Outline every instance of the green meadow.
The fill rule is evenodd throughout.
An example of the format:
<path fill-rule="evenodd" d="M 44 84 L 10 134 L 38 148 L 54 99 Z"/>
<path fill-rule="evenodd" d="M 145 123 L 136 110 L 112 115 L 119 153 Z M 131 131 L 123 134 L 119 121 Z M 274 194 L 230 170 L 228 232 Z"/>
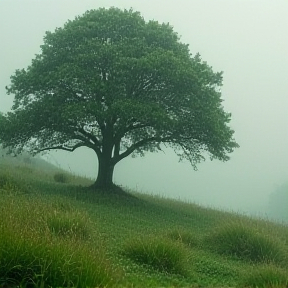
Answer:
<path fill-rule="evenodd" d="M 288 287 L 288 227 L 262 219 L 251 218 L 243 215 L 205 208 L 194 204 L 135 192 L 125 188 L 106 192 L 88 190 L 91 180 L 70 174 L 39 159 L 2 157 L 0 162 L 0 287 L 271 287 Z"/>

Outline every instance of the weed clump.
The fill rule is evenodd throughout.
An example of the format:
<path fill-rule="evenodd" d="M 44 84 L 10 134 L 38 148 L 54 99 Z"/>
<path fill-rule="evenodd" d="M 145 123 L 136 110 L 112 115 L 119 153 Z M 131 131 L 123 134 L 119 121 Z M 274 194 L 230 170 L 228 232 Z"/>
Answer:
<path fill-rule="evenodd" d="M 167 273 L 183 275 L 187 275 L 186 265 L 187 261 L 184 247 L 178 243 L 175 243 L 161 238 L 145 239 L 146 240 L 139 239 L 135 239 L 127 243 L 124 250 L 124 254 L 137 263 L 147 265 L 158 271 Z"/>
<path fill-rule="evenodd" d="M 199 242 L 195 235 L 190 232 L 183 230 L 173 230 L 168 233 L 168 237 L 173 240 L 176 241 L 178 241 L 189 247 L 194 247 L 199 245 Z"/>
<path fill-rule="evenodd" d="M 249 227 L 236 223 L 235 223 L 218 228 L 207 237 L 207 241 L 212 249 L 220 254 L 231 256 L 237 259 L 243 260 L 255 263 L 274 263 L 283 264 L 286 259 L 286 251 L 279 241 L 260 232 Z"/>
<path fill-rule="evenodd" d="M 69 181 L 69 179 L 67 175 L 63 173 L 58 172 L 54 174 L 54 178 L 53 176 L 55 182 L 62 183 L 68 183 Z"/>

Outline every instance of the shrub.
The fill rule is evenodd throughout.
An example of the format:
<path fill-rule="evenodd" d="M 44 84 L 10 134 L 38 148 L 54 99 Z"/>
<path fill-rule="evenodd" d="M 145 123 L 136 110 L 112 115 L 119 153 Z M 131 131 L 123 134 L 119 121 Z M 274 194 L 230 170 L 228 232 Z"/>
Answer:
<path fill-rule="evenodd" d="M 146 240 L 135 239 L 127 243 L 124 250 L 124 254 L 134 261 L 140 264 L 144 264 L 149 266 L 159 271 L 174 274 L 187 275 L 186 264 L 187 263 L 185 250 L 183 246 L 179 244 L 160 238 L 154 238 L 152 239 L 144 239 Z"/>
<path fill-rule="evenodd" d="M 68 183 L 69 181 L 69 179 L 67 175 L 63 173 L 58 172 L 54 174 L 54 181 L 60 183 Z"/>
<path fill-rule="evenodd" d="M 282 270 L 279 268 L 272 266 L 265 265 L 265 266 L 254 268 L 250 273 L 246 273 L 242 280 L 242 286 L 246 287 L 263 288 L 269 288 L 267 287 L 273 288 L 280 287 L 278 288 L 288 287 L 288 277 L 287 272 Z"/>
<path fill-rule="evenodd" d="M 261 262 L 267 263 L 272 262 L 280 264 L 284 263 L 286 259 L 287 254 L 286 250 L 282 244 L 278 240 L 263 234 L 262 234 L 255 230 L 245 226 L 238 223 L 231 224 L 221 227 L 217 229 L 208 236 L 207 241 L 212 249 L 221 254 L 229 255 L 238 259 L 244 260 L 256 263 Z"/>

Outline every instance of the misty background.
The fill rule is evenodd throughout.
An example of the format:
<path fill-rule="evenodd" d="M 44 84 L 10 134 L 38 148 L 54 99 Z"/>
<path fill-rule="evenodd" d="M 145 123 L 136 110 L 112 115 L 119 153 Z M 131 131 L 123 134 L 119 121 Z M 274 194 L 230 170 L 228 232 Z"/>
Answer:
<path fill-rule="evenodd" d="M 171 24 L 181 37 L 181 42 L 189 44 L 192 55 L 199 52 L 203 60 L 213 67 L 214 71 L 224 71 L 224 84 L 222 88 L 222 96 L 225 111 L 232 113 L 231 127 L 235 130 L 235 138 L 241 147 L 231 155 L 231 160 L 227 162 L 213 161 L 207 160 L 198 166 L 198 171 L 194 171 L 188 162 L 179 162 L 173 151 L 168 149 L 155 154 L 149 153 L 143 158 L 126 158 L 116 165 L 114 180 L 117 184 L 142 192 L 166 196 L 197 203 L 202 205 L 245 213 L 266 214 L 271 195 L 288 180 L 288 83 L 287 79 L 288 73 L 288 0 L 176 0 L 148 0 L 144 1 L 138 0 L 58 0 L 0 0 L 0 61 L 1 65 L 0 76 L 0 112 L 7 112 L 12 108 L 13 96 L 6 94 L 5 86 L 10 84 L 10 76 L 18 69 L 27 68 L 40 49 L 45 31 L 54 31 L 56 27 L 62 27 L 68 19 L 72 20 L 78 15 L 82 15 L 86 10 L 112 6 L 140 11 L 146 21 L 152 19 Z M 51 152 L 45 155 L 45 159 L 78 175 L 82 175 L 95 179 L 97 172 L 97 156 L 92 150 L 81 148 L 72 153 L 66 152 Z"/>

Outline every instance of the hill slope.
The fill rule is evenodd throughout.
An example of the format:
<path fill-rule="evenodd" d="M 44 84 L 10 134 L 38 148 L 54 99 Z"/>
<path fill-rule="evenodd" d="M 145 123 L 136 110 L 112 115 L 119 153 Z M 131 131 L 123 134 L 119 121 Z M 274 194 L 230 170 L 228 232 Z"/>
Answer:
<path fill-rule="evenodd" d="M 91 191 L 85 187 L 91 185 L 90 180 L 74 176 L 56 168 L 41 160 L 27 162 L 20 160 L 2 157 L 0 165 L 1 220 L 0 225 L 0 287 L 14 284 L 23 287 L 223 287 L 288 287 L 288 227 L 261 220 L 253 219 L 239 215 L 205 208 L 193 204 L 131 192 L 113 192 Z"/>

